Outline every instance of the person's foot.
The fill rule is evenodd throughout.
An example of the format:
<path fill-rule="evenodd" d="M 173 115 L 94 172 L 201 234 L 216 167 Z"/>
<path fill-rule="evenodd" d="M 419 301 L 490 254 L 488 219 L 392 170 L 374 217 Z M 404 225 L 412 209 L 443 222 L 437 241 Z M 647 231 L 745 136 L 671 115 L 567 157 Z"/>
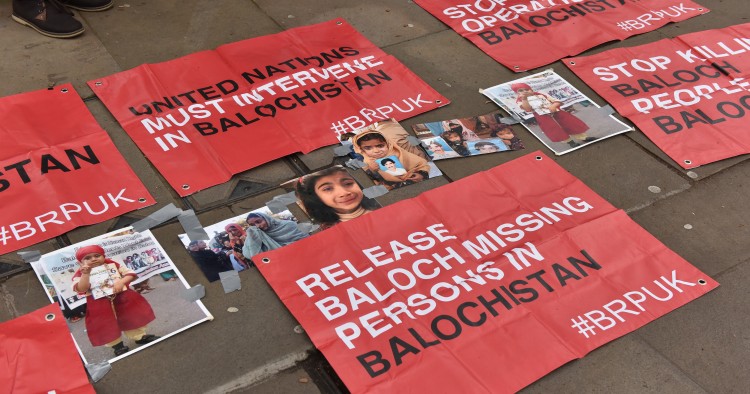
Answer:
<path fill-rule="evenodd" d="M 112 348 L 116 357 L 122 355 L 126 353 L 130 350 L 128 346 L 125 346 L 123 342 L 121 342 L 116 345 L 112 347 Z"/>
<path fill-rule="evenodd" d="M 68 7 L 71 8 L 83 11 L 103 11 L 112 8 L 114 4 L 114 0 L 59 0 Z"/>
<path fill-rule="evenodd" d="M 75 37 L 83 33 L 85 29 L 81 23 L 74 18 L 72 13 L 55 0 L 13 0 L 12 5 L 12 19 L 21 24 L 30 27 L 43 35 L 55 38 L 70 38 Z"/>
<path fill-rule="evenodd" d="M 134 342 L 139 345 L 143 344 L 146 344 L 154 341 L 160 338 L 160 337 L 155 335 L 149 334 L 145 335 Z"/>

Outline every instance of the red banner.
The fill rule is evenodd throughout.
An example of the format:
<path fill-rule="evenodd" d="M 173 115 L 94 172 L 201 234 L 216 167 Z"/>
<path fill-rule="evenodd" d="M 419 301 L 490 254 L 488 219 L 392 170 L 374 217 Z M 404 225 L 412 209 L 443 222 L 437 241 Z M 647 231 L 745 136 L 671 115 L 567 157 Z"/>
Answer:
<path fill-rule="evenodd" d="M 337 136 L 378 121 L 393 118 L 401 120 L 450 103 L 395 58 L 383 52 L 343 20 L 337 19 L 325 23 L 292 29 L 278 34 L 240 41 L 159 64 L 145 65 L 88 83 L 140 148 L 182 197 L 228 180 L 232 175 L 295 152 L 307 153 L 317 148 L 339 142 Z"/>
<path fill-rule="evenodd" d="M 46 307 L 4 323 L 0 323 L 0 394 L 25 393 L 92 394 L 96 393 L 89 382 L 61 312 L 59 305 L 51 304 Z"/>
<path fill-rule="evenodd" d="M 691 1 L 671 0 L 480 0 L 473 1 L 455 0 L 415 0 L 416 3 L 476 45 L 498 62 L 517 72 L 523 71 L 545 65 L 567 56 L 575 55 L 605 42 L 623 40 L 633 35 L 649 32 L 672 22 L 677 22 L 709 12 L 706 8 Z"/>
<path fill-rule="evenodd" d="M 719 29 L 682 35 L 672 40 L 663 40 L 633 48 L 619 48 L 591 56 L 566 59 L 565 64 L 616 108 L 619 113 L 629 118 L 661 149 L 681 166 L 687 169 L 742 154 L 750 153 L 750 80 L 750 23 Z"/>
<path fill-rule="evenodd" d="M 0 118 L 3 122 L 0 133 L 3 142 L 0 146 L 0 195 L 2 202 L 0 213 L 0 255 L 55 237 L 77 227 L 101 222 L 155 203 L 153 199 L 116 148 L 105 131 L 99 126 L 71 85 L 67 84 L 59 87 L 0 98 Z"/>
<path fill-rule="evenodd" d="M 552 161 L 537 152 L 357 218 L 280 249 L 257 256 L 258 268 L 352 392 L 403 392 L 416 389 L 421 392 L 515 392 L 554 369 L 677 308 L 715 288 L 718 284 L 674 253 L 630 219 Z"/>

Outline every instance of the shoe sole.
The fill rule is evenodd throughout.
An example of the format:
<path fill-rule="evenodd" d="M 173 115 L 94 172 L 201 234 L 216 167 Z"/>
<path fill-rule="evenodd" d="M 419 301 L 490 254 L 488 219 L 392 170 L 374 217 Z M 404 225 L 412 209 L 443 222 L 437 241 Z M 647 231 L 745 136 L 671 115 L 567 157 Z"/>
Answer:
<path fill-rule="evenodd" d="M 68 8 L 75 9 L 80 11 L 91 12 L 95 12 L 108 10 L 114 6 L 115 1 L 114 0 L 109 3 L 105 5 L 99 7 L 93 8 L 95 7 L 79 7 L 64 3 L 64 5 Z"/>
<path fill-rule="evenodd" d="M 82 34 L 86 30 L 83 27 L 79 30 L 73 32 L 67 33 L 57 33 L 44 30 L 20 17 L 12 14 L 12 19 L 22 25 L 27 26 L 33 29 L 39 33 L 46 36 L 54 38 L 71 38 L 76 37 Z"/>

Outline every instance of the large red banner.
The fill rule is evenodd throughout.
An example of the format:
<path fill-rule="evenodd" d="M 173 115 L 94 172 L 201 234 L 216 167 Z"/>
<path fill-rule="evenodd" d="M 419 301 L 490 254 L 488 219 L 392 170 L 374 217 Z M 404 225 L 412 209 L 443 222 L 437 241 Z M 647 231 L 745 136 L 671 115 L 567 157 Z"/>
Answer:
<path fill-rule="evenodd" d="M 397 60 L 374 45 L 342 19 L 293 29 L 277 34 L 245 40 L 158 64 L 145 65 L 101 79 L 93 80 L 88 83 L 135 142 L 182 197 L 228 180 L 232 175 L 295 152 L 308 152 L 326 145 L 337 143 L 339 136 L 380 120 L 394 118 L 401 120 L 449 104 L 448 100 L 434 90 Z"/>
<path fill-rule="evenodd" d="M 416 3 L 476 45 L 498 62 L 517 72 L 523 71 L 545 65 L 567 56 L 575 55 L 605 42 L 625 39 L 633 35 L 649 32 L 672 22 L 681 21 L 710 11 L 706 8 L 691 1 L 673 0 L 477 0 L 415 0 Z"/>
<path fill-rule="evenodd" d="M 682 35 L 672 40 L 663 40 L 633 48 L 619 48 L 591 56 L 565 59 L 565 64 L 625 116 L 629 118 L 661 149 L 681 166 L 687 169 L 742 154 L 750 153 L 750 80 L 750 23 L 725 28 Z"/>
<path fill-rule="evenodd" d="M 0 254 L 4 254 L 62 234 L 76 227 L 101 222 L 156 202 L 131 169 L 105 132 L 98 124 L 69 83 L 58 87 L 0 98 L 0 118 L 3 122 L 0 132 L 0 197 L 2 204 L 0 211 Z"/>
<path fill-rule="evenodd" d="M 43 393 L 74 394 L 95 394 L 95 390 L 90 384 L 67 327 L 59 305 L 55 303 L 7 322 L 0 323 L 0 394 Z"/>
<path fill-rule="evenodd" d="M 541 153 L 537 152 L 338 225 L 306 239 L 255 258 L 257 266 L 352 392 L 426 392 L 494 393 L 516 391 L 558 367 L 661 316 L 715 288 L 718 284 L 674 253 L 629 218 Z"/>

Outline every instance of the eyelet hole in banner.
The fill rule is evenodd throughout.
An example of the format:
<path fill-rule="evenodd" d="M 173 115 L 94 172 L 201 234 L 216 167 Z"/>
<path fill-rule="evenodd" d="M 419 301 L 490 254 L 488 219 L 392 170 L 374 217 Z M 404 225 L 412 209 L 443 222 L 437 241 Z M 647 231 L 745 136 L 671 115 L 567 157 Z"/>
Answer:
<path fill-rule="evenodd" d="M 575 61 L 570 61 L 569 64 L 571 65 L 575 65 L 576 64 Z"/>
<path fill-rule="evenodd" d="M 53 313 L 49 313 L 45 315 L 45 320 L 48 321 L 53 321 L 55 319 L 55 315 Z"/>
<path fill-rule="evenodd" d="M 684 163 L 688 165 L 692 164 L 692 161 L 690 160 L 684 160 Z"/>
<path fill-rule="evenodd" d="M 438 104 L 442 103 L 442 100 L 436 100 L 435 102 Z"/>
<path fill-rule="evenodd" d="M 186 190 L 190 189 L 190 185 L 186 184 L 184 184 L 180 187 L 182 187 L 182 189 Z"/>
<path fill-rule="evenodd" d="M 703 279 L 700 279 L 696 282 L 698 282 L 698 284 L 702 285 L 706 285 L 707 283 L 707 281 Z"/>
<path fill-rule="evenodd" d="M 541 156 L 536 156 L 535 158 L 537 161 L 541 161 L 542 159 L 542 157 Z"/>
<path fill-rule="evenodd" d="M 140 198 L 137 200 L 141 203 L 144 203 L 148 200 L 145 198 Z"/>
<path fill-rule="evenodd" d="M 67 93 L 68 91 L 68 89 L 67 88 L 63 88 L 59 91 L 61 91 L 61 93 Z"/>
<path fill-rule="evenodd" d="M 270 263 L 270 259 L 266 257 L 265 257 L 261 259 L 262 262 L 266 264 Z"/>
<path fill-rule="evenodd" d="M 101 81 L 97 81 L 96 83 L 95 81 L 95 86 L 102 86 L 103 83 Z"/>
<path fill-rule="evenodd" d="M 337 25 L 342 25 L 342 22 L 341 21 L 337 21 L 336 24 Z"/>
<path fill-rule="evenodd" d="M 513 68 L 517 70 L 520 69 L 520 66 L 514 66 Z"/>

